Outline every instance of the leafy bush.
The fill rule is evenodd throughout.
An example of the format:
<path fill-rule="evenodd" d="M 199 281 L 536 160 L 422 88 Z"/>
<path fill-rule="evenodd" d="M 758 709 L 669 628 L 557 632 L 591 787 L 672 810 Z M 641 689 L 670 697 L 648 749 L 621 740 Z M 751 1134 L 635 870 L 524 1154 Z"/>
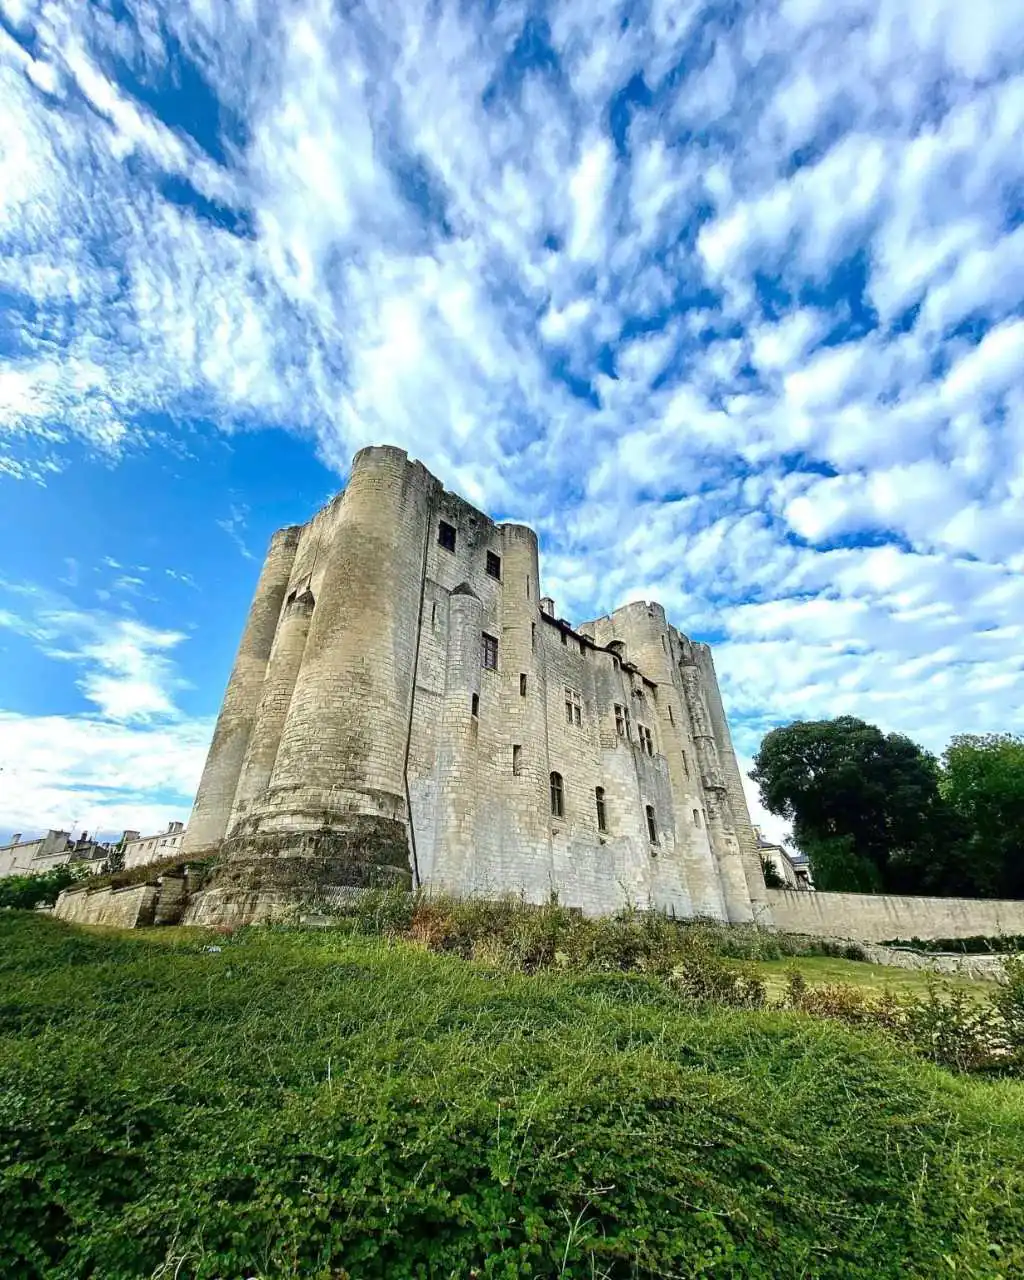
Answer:
<path fill-rule="evenodd" d="M 38 905 L 53 906 L 61 891 L 88 877 L 88 870 L 67 863 L 44 873 L 0 878 L 0 908 L 33 909 Z"/>

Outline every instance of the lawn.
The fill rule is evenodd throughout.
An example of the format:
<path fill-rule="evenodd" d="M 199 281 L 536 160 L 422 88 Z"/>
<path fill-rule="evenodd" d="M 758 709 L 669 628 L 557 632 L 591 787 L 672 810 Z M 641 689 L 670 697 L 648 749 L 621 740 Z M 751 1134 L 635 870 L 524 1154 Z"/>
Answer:
<path fill-rule="evenodd" d="M 925 971 L 904 969 L 833 957 L 801 956 L 777 960 L 756 962 L 757 968 L 767 978 L 769 994 L 776 996 L 784 990 L 790 969 L 796 967 L 812 985 L 843 983 L 871 992 L 891 991 L 898 994 L 922 994 L 933 982 L 940 981 L 943 986 L 963 990 L 981 1000 L 990 996 L 995 983 L 954 975 L 935 975 Z"/>
<path fill-rule="evenodd" d="M 1006 1277 L 1024 1274 L 1024 1085 L 952 1076 L 875 1035 L 793 1013 L 688 1007 L 658 978 L 612 973 L 505 973 L 402 943 L 326 932 L 247 930 L 215 942 L 187 930 L 137 934 L 88 932 L 25 913 L 0 913 L 0 1273 L 5 1277 L 262 1277 L 766 1277 Z"/>

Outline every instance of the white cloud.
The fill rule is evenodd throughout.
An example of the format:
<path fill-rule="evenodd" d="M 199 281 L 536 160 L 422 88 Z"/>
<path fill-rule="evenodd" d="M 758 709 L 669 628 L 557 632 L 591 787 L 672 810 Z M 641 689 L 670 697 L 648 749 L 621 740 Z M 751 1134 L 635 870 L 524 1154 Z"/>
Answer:
<path fill-rule="evenodd" d="M 658 3 L 628 21 L 619 0 L 562 0 L 540 15 L 520 2 L 482 9 L 374 2 L 346 10 L 324 1 L 128 5 L 116 24 L 100 7 L 5 3 L 9 24 L 34 40 L 0 39 L 0 287 L 32 302 L 14 316 L 0 375 L 0 473 L 45 482 L 74 439 L 112 457 L 152 440 L 154 414 L 206 416 L 230 432 L 259 423 L 301 432 L 338 471 L 368 441 L 400 443 L 478 504 L 541 527 L 549 585 L 578 619 L 644 593 L 662 599 L 683 628 L 728 636 L 718 663 L 749 756 L 764 728 L 794 715 L 853 711 L 927 736 L 1008 723 L 1022 711 L 1013 572 L 1024 571 L 1024 319 L 1022 9 L 999 0 L 798 0 L 741 6 L 727 24 L 713 5 Z M 61 645 L 79 667 L 83 691 L 107 717 L 151 726 L 174 716 L 173 654 L 179 638 L 126 620 Z M 113 54 L 150 88 L 174 78 L 169 31 L 219 98 L 227 123 L 215 138 L 193 137 L 113 77 Z M 245 493 L 232 496 L 222 527 L 247 556 Z M 543 56 L 517 63 L 514 48 L 547 42 Z"/>

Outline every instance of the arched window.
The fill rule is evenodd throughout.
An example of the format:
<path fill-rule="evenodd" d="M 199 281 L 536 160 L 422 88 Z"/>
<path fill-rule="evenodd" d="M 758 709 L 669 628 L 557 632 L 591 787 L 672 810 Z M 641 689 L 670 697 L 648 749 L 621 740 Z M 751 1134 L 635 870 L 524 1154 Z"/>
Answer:
<path fill-rule="evenodd" d="M 658 835 L 654 808 L 650 805 L 646 805 L 646 815 L 650 841 L 653 845 L 658 843 Z"/>
<path fill-rule="evenodd" d="M 553 771 L 550 775 L 550 795 L 552 816 L 560 818 L 564 816 L 564 792 L 562 774 Z"/>
<path fill-rule="evenodd" d="M 601 833 L 607 831 L 606 815 L 605 792 L 603 787 L 597 787 L 595 793 L 597 817 L 598 828 Z"/>

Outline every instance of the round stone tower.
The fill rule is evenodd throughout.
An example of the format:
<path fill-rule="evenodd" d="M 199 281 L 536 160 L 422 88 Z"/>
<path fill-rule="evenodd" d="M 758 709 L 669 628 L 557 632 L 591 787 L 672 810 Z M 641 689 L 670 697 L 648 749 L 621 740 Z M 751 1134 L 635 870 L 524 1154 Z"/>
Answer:
<path fill-rule="evenodd" d="M 260 918 L 296 900 L 310 903 L 339 889 L 385 883 L 409 886 L 412 879 L 403 760 L 410 728 L 417 641 L 421 619 L 426 548 L 440 483 L 398 448 L 372 446 L 355 455 L 347 488 L 317 536 L 316 564 L 303 583 L 289 583 L 277 558 L 264 571 L 257 600 L 271 571 L 277 614 L 259 631 L 260 677 L 246 685 L 247 738 L 231 757 L 232 775 L 216 793 L 221 809 L 208 828 L 223 835 L 220 868 L 189 914 L 193 921 Z M 284 531 L 294 559 L 296 531 Z"/>

